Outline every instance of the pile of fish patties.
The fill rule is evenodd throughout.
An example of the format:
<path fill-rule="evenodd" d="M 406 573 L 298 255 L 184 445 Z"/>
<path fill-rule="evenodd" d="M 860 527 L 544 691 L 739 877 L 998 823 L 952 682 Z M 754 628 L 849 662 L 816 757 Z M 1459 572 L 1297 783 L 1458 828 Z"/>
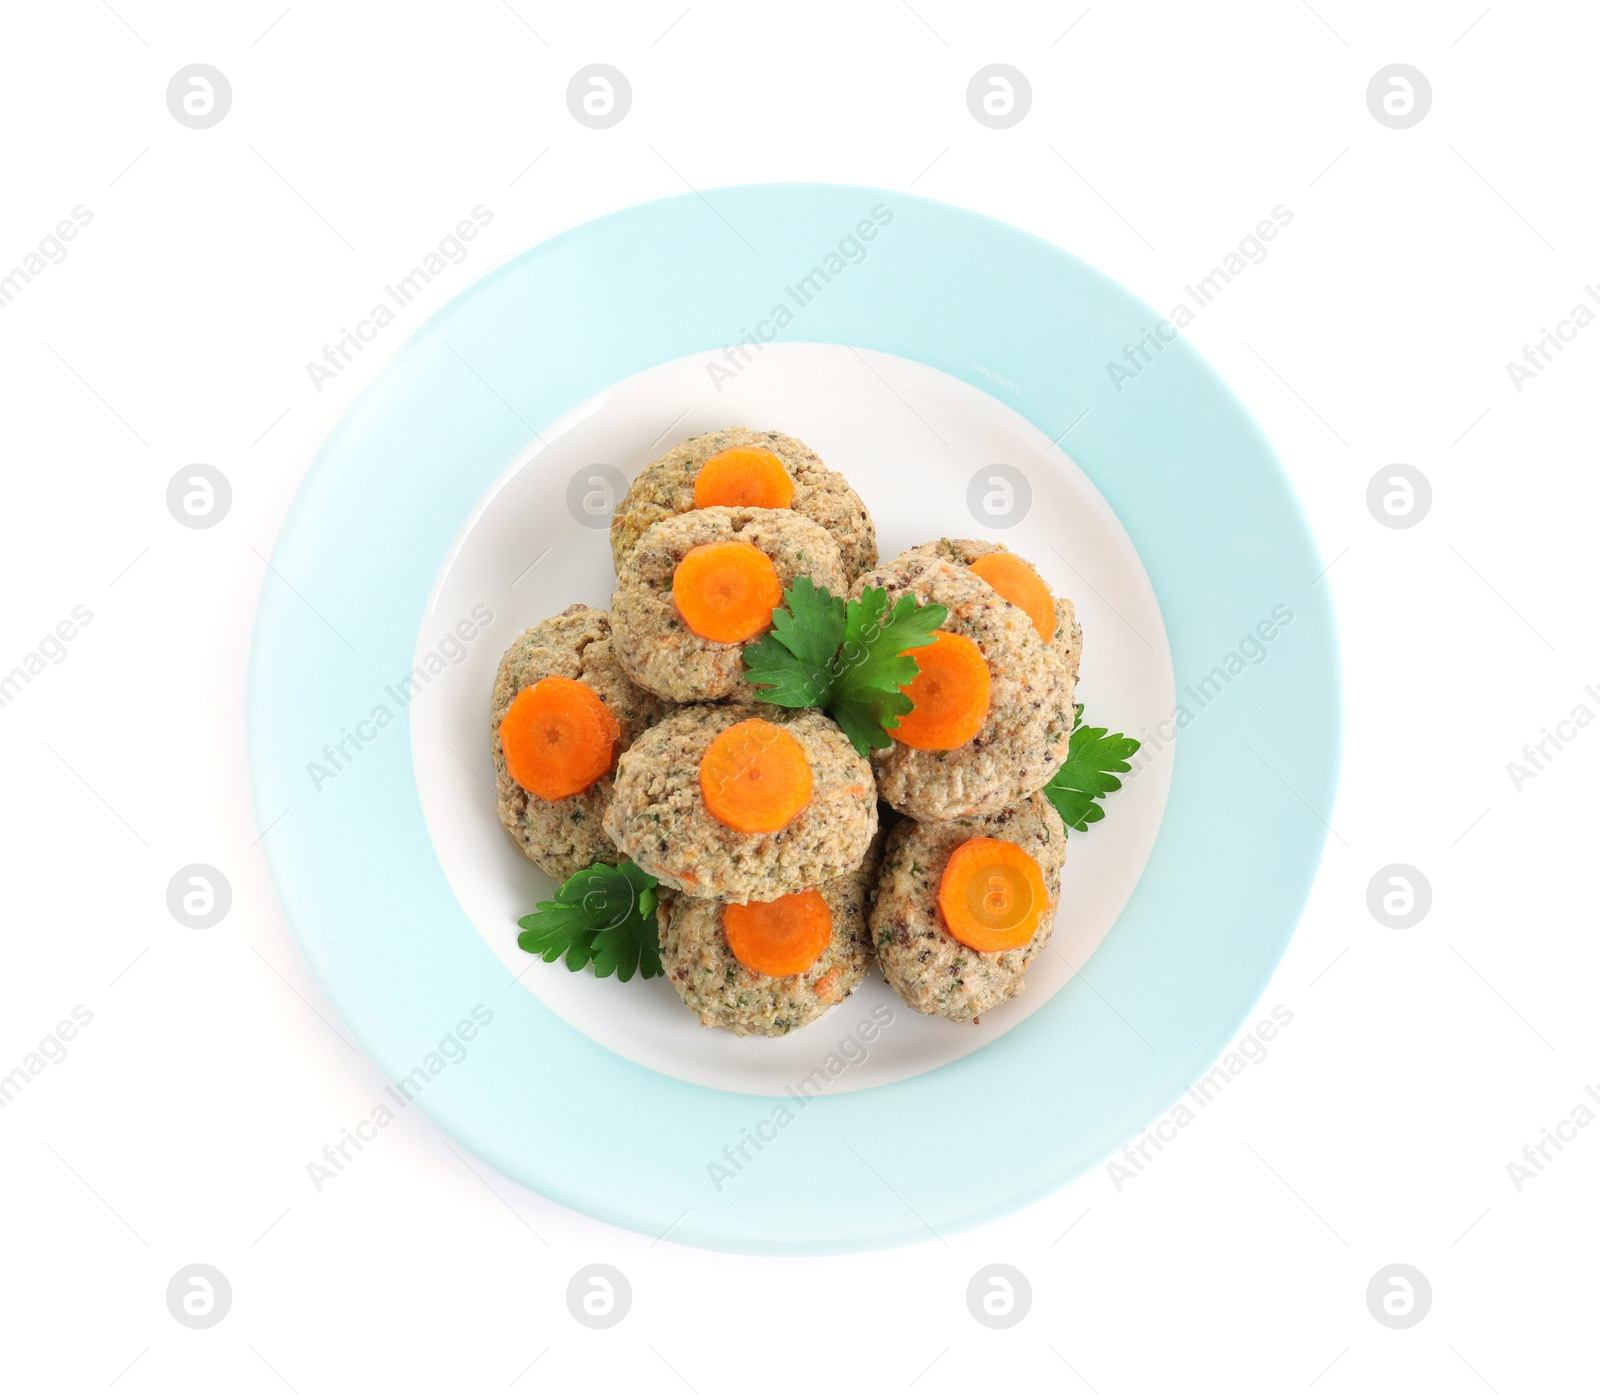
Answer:
<path fill-rule="evenodd" d="M 879 565 L 874 523 L 859 495 L 806 444 L 782 433 L 734 427 L 684 440 L 640 472 L 614 514 L 610 534 L 617 581 L 609 611 L 577 605 L 526 630 L 504 656 L 491 697 L 491 736 L 501 822 L 524 854 L 554 878 L 627 858 L 657 881 L 661 957 L 666 976 L 701 1023 L 745 1035 L 782 1036 L 809 1024 L 856 991 L 876 961 L 889 984 L 915 1011 L 966 1021 L 1015 995 L 1052 930 L 1066 846 L 1059 818 L 1040 791 L 1067 758 L 1081 640 L 1071 601 L 1053 593 L 1029 563 L 992 541 L 938 539 Z M 927 664 L 905 692 L 914 704 L 886 749 L 864 756 L 823 710 L 767 704 L 745 676 L 743 647 L 772 628 L 772 612 L 799 576 L 841 598 L 874 587 L 946 608 L 932 645 L 954 663 Z M 962 724 L 924 720 L 940 683 L 962 682 Z"/>

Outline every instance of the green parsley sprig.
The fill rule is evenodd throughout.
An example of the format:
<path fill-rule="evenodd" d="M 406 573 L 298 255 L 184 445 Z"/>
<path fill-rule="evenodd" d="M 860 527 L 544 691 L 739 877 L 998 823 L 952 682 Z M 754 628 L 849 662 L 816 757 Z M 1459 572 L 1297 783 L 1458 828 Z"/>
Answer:
<path fill-rule="evenodd" d="M 1104 818 L 1104 811 L 1098 801 L 1121 787 L 1121 781 L 1111 772 L 1126 773 L 1130 771 L 1129 758 L 1140 749 L 1141 742 L 1119 733 L 1111 736 L 1106 728 L 1083 726 L 1083 705 L 1078 703 L 1066 762 L 1044 788 L 1044 792 L 1058 812 L 1067 830 L 1083 832 L 1092 824 Z"/>
<path fill-rule="evenodd" d="M 884 588 L 871 588 L 848 602 L 800 575 L 783 594 L 783 604 L 773 611 L 773 629 L 743 650 L 747 679 L 760 689 L 759 699 L 787 707 L 819 706 L 837 722 L 860 756 L 892 744 L 888 734 L 913 707 L 901 689 L 917 676 L 917 661 L 904 651 L 929 645 L 949 614 L 944 605 L 920 604 L 909 594 L 890 607 Z"/>
<path fill-rule="evenodd" d="M 646 980 L 662 974 L 656 913 L 657 880 L 626 859 L 618 867 L 599 862 L 576 873 L 561 886 L 554 900 L 539 902 L 535 912 L 519 919 L 518 947 L 551 963 L 564 956 L 568 969 L 575 972 L 592 962 L 596 978 L 613 975 L 625 983 L 637 972 Z"/>

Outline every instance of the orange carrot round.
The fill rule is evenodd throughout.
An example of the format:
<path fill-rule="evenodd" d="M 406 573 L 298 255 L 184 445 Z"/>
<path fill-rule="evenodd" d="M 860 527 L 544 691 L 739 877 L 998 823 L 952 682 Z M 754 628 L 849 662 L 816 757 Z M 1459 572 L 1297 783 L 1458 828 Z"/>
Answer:
<path fill-rule="evenodd" d="M 803 748 L 793 735 L 782 727 L 753 717 L 727 728 L 711 742 L 699 765 L 699 783 L 706 808 L 715 820 L 741 833 L 769 833 L 781 829 L 811 802 L 814 778 Z"/>
<path fill-rule="evenodd" d="M 907 651 L 918 663 L 918 676 L 901 690 L 913 702 L 913 710 L 899 718 L 899 725 L 888 732 L 897 741 L 916 750 L 949 750 L 962 746 L 976 736 L 987 718 L 990 698 L 990 672 L 980 649 L 969 637 L 948 631 L 936 632 L 933 644 Z"/>
<path fill-rule="evenodd" d="M 1055 637 L 1057 622 L 1055 602 L 1049 589 L 1037 572 L 1030 564 L 1013 554 L 997 552 L 980 557 L 969 566 L 969 570 L 982 579 L 1003 598 L 1022 609 L 1030 618 L 1041 638 L 1047 643 Z"/>
<path fill-rule="evenodd" d="M 938 901 L 947 929 L 958 941 L 979 952 L 996 952 L 1018 948 L 1029 943 L 1051 905 L 1038 861 L 1013 842 L 978 836 L 962 844 L 952 854 L 941 877 Z"/>
<path fill-rule="evenodd" d="M 831 940 L 833 929 L 832 913 L 819 891 L 806 889 L 768 902 L 726 905 L 723 914 L 723 927 L 732 953 L 739 962 L 752 972 L 773 977 L 784 977 L 804 972 L 819 958 Z"/>
<path fill-rule="evenodd" d="M 694 504 L 697 509 L 718 506 L 784 509 L 791 507 L 795 489 L 794 482 L 781 460 L 773 452 L 757 447 L 740 446 L 723 450 L 705 461 L 696 477 L 694 489 Z"/>
<path fill-rule="evenodd" d="M 691 631 L 702 638 L 724 643 L 741 643 L 771 626 L 773 609 L 782 602 L 782 587 L 772 561 L 766 554 L 750 544 L 735 540 L 702 544 L 688 551 L 675 569 L 672 588 L 677 608 Z"/>
<path fill-rule="evenodd" d="M 546 801 L 572 796 L 588 788 L 609 771 L 620 734 L 619 724 L 600 697 L 582 682 L 553 675 L 519 691 L 500 724 L 499 732 L 508 772 L 518 785 Z"/>

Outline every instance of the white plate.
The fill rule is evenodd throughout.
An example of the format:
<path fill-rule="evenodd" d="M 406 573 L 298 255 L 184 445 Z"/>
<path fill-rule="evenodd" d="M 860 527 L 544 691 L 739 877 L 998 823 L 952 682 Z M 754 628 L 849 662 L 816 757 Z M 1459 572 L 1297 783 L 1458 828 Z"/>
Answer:
<path fill-rule="evenodd" d="M 517 921 L 556 885 L 523 857 L 498 823 L 488 728 L 489 697 L 500 656 L 523 630 L 577 601 L 606 608 L 614 581 L 606 526 L 617 474 L 630 479 L 680 439 L 733 424 L 779 430 L 802 439 L 848 478 L 874 516 L 882 558 L 938 536 L 995 538 L 1034 563 L 1055 591 L 1073 599 L 1085 636 L 1078 694 L 1087 721 L 1138 736 L 1175 709 L 1173 668 L 1159 608 L 1140 559 L 1112 511 L 1082 472 L 1035 428 L 992 396 L 932 368 L 894 356 L 829 344 L 773 344 L 730 373 L 723 355 L 690 357 L 646 371 L 598 395 L 545 432 L 496 481 L 464 525 L 436 581 L 415 646 L 418 665 L 443 669 L 411 704 L 412 752 L 421 804 L 431 839 L 455 894 L 488 945 L 538 999 L 577 1030 L 632 1061 L 681 1079 L 723 1090 L 779 1096 L 821 1068 L 835 1093 L 890 1083 L 945 1065 L 1007 1032 L 1066 984 L 1110 931 L 1144 869 L 1165 808 L 1175 744 L 1167 743 L 1107 802 L 1108 817 L 1085 833 L 1070 835 L 1056 933 L 1029 973 L 1027 991 L 971 1025 L 922 1016 L 904 1006 L 875 972 L 854 996 L 806 1029 L 780 1039 L 742 1038 L 700 1026 L 664 979 L 620 983 L 531 958 L 516 945 Z M 1022 509 L 1016 478 L 1018 471 L 1032 500 Z"/>

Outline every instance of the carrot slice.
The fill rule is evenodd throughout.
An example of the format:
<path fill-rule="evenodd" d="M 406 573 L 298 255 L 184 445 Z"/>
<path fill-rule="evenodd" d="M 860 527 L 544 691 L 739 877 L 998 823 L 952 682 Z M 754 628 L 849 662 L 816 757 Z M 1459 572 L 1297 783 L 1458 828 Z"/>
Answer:
<path fill-rule="evenodd" d="M 913 711 L 902 716 L 889 735 L 909 748 L 927 750 L 957 749 L 975 737 L 987 718 L 990 698 L 990 672 L 980 649 L 969 637 L 947 631 L 936 632 L 933 644 L 907 651 L 918 663 L 918 677 L 901 689 L 913 702 Z"/>
<path fill-rule="evenodd" d="M 771 626 L 773 609 L 782 602 L 782 587 L 771 558 L 752 545 L 734 540 L 699 545 L 688 552 L 675 568 L 672 589 L 675 602 L 688 628 L 700 637 L 723 643 L 742 643 Z"/>
<path fill-rule="evenodd" d="M 755 447 L 731 447 L 711 456 L 703 464 L 695 480 L 694 504 L 697 509 L 718 506 L 784 509 L 791 507 L 795 489 L 794 481 L 781 460 L 771 451 Z"/>
<path fill-rule="evenodd" d="M 837 965 L 819 978 L 813 983 L 813 992 L 819 1001 L 831 1003 L 839 999 L 843 974 L 843 965 Z"/>
<path fill-rule="evenodd" d="M 582 682 L 553 675 L 519 691 L 498 728 L 508 772 L 518 785 L 545 800 L 558 800 L 587 789 L 610 770 L 620 733 L 619 723 L 599 696 Z"/>
<path fill-rule="evenodd" d="M 1018 948 L 1029 943 L 1051 905 L 1041 869 L 1031 854 L 1012 842 L 979 836 L 962 844 L 951 854 L 941 878 L 938 902 L 947 929 L 958 941 L 979 952 L 996 952 Z"/>
<path fill-rule="evenodd" d="M 778 978 L 802 973 L 817 961 L 832 939 L 833 916 L 823 896 L 814 889 L 789 894 L 772 901 L 726 905 L 723 914 L 723 927 L 733 956 L 751 972 Z"/>
<path fill-rule="evenodd" d="M 977 558 L 968 569 L 987 583 L 1003 598 L 1022 609 L 1030 618 L 1041 638 L 1047 643 L 1054 639 L 1057 626 L 1056 606 L 1051 592 L 1038 573 L 1030 564 L 1013 554 L 996 552 Z"/>
<path fill-rule="evenodd" d="M 811 802 L 814 777 L 802 746 L 786 729 L 758 718 L 750 718 L 725 729 L 710 743 L 699 765 L 699 783 L 707 810 L 717 821 L 741 833 L 769 833 L 781 829 Z"/>

